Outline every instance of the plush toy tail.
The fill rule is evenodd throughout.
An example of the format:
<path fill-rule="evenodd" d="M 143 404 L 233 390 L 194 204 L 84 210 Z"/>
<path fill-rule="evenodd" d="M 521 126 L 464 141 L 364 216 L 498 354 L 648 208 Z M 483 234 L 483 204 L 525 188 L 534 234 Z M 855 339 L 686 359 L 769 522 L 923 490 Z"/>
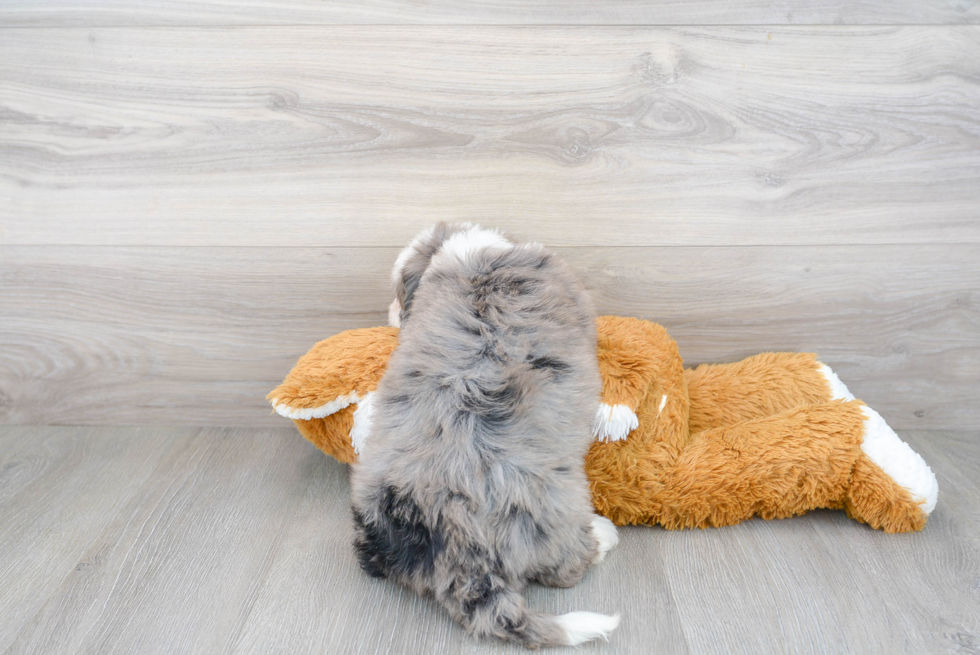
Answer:
<path fill-rule="evenodd" d="M 557 616 L 528 609 L 522 595 L 498 577 L 487 575 L 476 581 L 465 576 L 451 582 L 448 591 L 440 597 L 440 601 L 454 614 L 463 618 L 463 622 L 470 634 L 478 638 L 488 637 L 520 643 L 528 648 L 563 646 L 574 646 L 599 638 L 608 639 L 608 635 L 619 625 L 620 615 L 609 616 L 590 612 L 573 612 Z"/>
<path fill-rule="evenodd" d="M 898 436 L 878 412 L 862 404 L 862 430 L 861 453 L 854 465 L 844 507 L 849 516 L 887 532 L 907 532 L 921 530 L 936 505 L 938 497 L 938 483 L 934 474 L 923 458 Z M 833 400 L 855 402 L 855 397 L 828 366 L 820 364 L 820 372 L 827 380 Z"/>

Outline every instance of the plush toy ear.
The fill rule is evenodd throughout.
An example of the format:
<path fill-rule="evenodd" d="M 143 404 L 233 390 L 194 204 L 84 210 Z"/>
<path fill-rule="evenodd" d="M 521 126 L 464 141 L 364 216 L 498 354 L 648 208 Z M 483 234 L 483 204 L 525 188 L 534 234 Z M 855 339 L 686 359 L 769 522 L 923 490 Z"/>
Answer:
<path fill-rule="evenodd" d="M 340 444 L 324 444 L 322 439 L 313 439 L 310 434 L 333 433 L 337 430 L 327 430 L 324 421 L 353 404 L 358 405 L 358 411 L 353 413 L 353 425 L 346 434 L 349 417 L 343 416 L 344 437 L 353 440 L 354 453 L 358 453 L 366 432 L 371 397 L 384 373 L 391 354 L 398 345 L 398 328 L 379 327 L 346 331 L 318 343 L 301 357 L 282 383 L 267 396 L 276 413 L 295 420 L 301 432 L 323 450 L 343 461 L 337 454 Z"/>
<path fill-rule="evenodd" d="M 680 359 L 676 346 L 663 327 L 651 322 L 629 317 L 601 316 L 596 321 L 598 341 L 597 355 L 602 382 L 602 402 L 597 412 L 593 428 L 595 439 L 602 441 L 616 441 L 624 439 L 639 425 L 637 410 L 652 388 L 657 377 L 667 374 L 666 360 Z M 667 397 L 661 399 L 661 411 Z"/>

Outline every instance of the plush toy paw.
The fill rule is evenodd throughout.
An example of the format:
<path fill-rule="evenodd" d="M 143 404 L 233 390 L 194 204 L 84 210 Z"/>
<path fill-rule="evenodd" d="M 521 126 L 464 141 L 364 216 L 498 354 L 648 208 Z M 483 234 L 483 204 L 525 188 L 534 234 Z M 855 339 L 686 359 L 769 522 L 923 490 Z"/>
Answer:
<path fill-rule="evenodd" d="M 610 405 L 602 402 L 597 410 L 593 426 L 593 434 L 596 441 L 607 442 L 625 440 L 631 431 L 639 427 L 639 419 L 633 410 L 626 405 L 620 404 Z"/>

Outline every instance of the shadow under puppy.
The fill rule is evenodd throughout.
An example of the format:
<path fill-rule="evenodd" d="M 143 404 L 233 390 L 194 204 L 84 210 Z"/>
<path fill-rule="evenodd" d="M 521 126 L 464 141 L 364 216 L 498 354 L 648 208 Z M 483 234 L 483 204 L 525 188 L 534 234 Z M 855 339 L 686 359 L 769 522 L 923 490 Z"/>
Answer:
<path fill-rule="evenodd" d="M 472 635 L 516 641 L 530 647 L 573 645 L 608 635 L 619 623 L 619 617 L 580 611 L 557 616 L 529 610 L 521 593 L 528 581 L 566 588 L 579 582 L 588 567 L 619 542 L 613 523 L 593 513 L 584 465 L 600 393 L 594 309 L 582 286 L 567 267 L 538 243 L 516 243 L 496 232 L 467 224 L 439 224 L 416 237 L 397 259 L 393 272 L 396 295 L 390 318 L 401 327 L 400 343 L 372 400 L 359 406 L 359 419 L 369 422 L 359 461 L 352 469 L 352 503 L 357 536 L 355 544 L 361 566 L 373 576 L 390 578 L 421 593 L 431 593 Z"/>

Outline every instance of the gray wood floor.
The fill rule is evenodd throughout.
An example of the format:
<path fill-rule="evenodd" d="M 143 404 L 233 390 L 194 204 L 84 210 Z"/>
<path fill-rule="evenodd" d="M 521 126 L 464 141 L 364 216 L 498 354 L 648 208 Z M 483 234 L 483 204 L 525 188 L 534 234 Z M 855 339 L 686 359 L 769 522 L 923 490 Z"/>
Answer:
<path fill-rule="evenodd" d="M 509 646 L 471 642 L 435 603 L 361 573 L 352 555 L 346 467 L 316 451 L 292 429 L 2 427 L 0 433 L 0 649 L 10 653 L 465 653 L 518 652 Z M 533 607 L 553 612 L 588 610 L 622 613 L 623 624 L 610 641 L 569 652 L 648 653 L 913 653 L 977 652 L 980 638 L 980 434 L 936 431 L 902 434 L 928 460 L 940 480 L 940 502 L 924 533 L 886 536 L 828 510 L 784 521 L 754 521 L 724 529 L 676 532 L 647 528 L 624 528 L 620 547 L 572 590 L 531 589 L 527 595 Z"/>

